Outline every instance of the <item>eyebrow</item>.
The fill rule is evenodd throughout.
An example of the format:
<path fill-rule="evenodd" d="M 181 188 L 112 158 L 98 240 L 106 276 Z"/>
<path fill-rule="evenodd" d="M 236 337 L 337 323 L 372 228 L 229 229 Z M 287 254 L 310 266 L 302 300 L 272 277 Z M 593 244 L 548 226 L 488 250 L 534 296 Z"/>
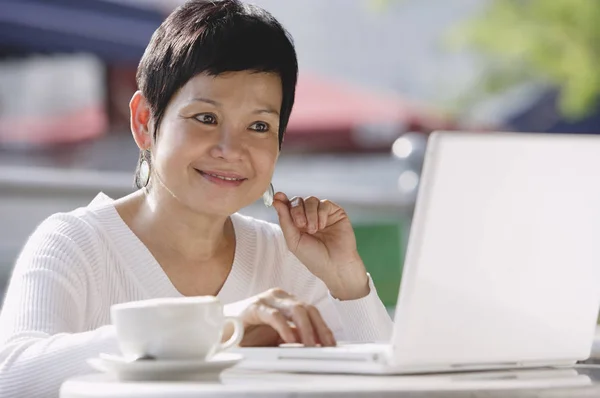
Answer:
<path fill-rule="evenodd" d="M 210 104 L 217 107 L 221 107 L 222 105 L 221 103 L 212 99 L 204 97 L 194 97 L 196 98 L 192 98 L 190 102 L 202 102 Z M 271 114 L 275 115 L 279 117 L 280 115 L 279 111 L 275 109 L 270 107 L 268 107 L 264 108 L 258 109 L 252 112 L 254 114 Z"/>
<path fill-rule="evenodd" d="M 202 97 L 194 97 L 196 98 L 192 98 L 190 102 L 202 102 L 210 104 L 218 107 L 222 105 L 220 102 L 208 98 Z"/>
<path fill-rule="evenodd" d="M 264 114 L 262 113 L 272 114 L 278 116 L 280 116 L 279 112 L 273 108 L 267 107 L 268 108 L 260 109 L 259 109 L 253 112 L 253 114 Z"/>

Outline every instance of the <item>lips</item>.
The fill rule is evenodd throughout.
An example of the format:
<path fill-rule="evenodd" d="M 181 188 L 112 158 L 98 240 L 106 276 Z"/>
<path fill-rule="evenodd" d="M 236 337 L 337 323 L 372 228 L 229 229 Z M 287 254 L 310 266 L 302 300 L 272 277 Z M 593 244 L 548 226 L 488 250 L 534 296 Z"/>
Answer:
<path fill-rule="evenodd" d="M 236 173 L 221 171 L 205 170 L 201 170 L 195 169 L 199 174 L 207 180 L 218 185 L 225 186 L 238 186 L 242 184 L 242 183 L 248 179 Z"/>

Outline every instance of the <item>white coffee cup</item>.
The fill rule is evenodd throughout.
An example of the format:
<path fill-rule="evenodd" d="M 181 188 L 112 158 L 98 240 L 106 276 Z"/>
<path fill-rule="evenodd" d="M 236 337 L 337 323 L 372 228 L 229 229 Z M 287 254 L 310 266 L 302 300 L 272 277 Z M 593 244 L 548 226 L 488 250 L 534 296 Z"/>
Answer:
<path fill-rule="evenodd" d="M 238 344 L 242 340 L 244 328 L 242 323 L 237 317 L 228 317 L 223 314 L 223 306 L 217 298 L 212 296 L 197 296 L 199 297 L 160 298 L 116 304 L 111 307 L 111 318 L 115 328 L 120 349 L 126 359 L 135 359 L 143 357 L 152 357 L 158 359 L 207 359 L 215 354 Z M 221 343 L 224 328 L 227 323 L 231 323 L 235 329 L 231 338 L 226 343 Z"/>

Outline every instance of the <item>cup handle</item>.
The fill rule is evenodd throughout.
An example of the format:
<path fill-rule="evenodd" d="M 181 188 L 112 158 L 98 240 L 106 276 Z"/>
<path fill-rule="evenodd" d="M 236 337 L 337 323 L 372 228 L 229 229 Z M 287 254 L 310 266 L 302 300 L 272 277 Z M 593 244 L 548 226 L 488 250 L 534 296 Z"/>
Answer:
<path fill-rule="evenodd" d="M 234 327 L 234 331 L 231 337 L 225 342 L 220 344 L 218 351 L 219 352 L 226 350 L 240 343 L 244 335 L 244 328 L 242 322 L 237 317 L 231 316 L 226 316 L 225 319 L 225 324 L 232 323 Z"/>

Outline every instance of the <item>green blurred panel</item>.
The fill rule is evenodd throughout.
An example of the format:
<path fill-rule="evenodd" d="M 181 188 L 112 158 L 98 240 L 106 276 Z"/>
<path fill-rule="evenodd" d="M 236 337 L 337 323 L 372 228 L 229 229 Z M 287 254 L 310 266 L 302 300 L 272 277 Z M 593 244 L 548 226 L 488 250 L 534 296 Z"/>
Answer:
<path fill-rule="evenodd" d="M 354 225 L 357 242 L 359 252 L 365 264 L 368 271 L 371 275 L 380 297 L 386 306 L 391 307 L 396 306 L 399 285 L 400 281 L 403 255 L 402 240 L 403 227 L 401 223 L 389 224 L 380 223 L 376 224 L 362 224 Z"/>

